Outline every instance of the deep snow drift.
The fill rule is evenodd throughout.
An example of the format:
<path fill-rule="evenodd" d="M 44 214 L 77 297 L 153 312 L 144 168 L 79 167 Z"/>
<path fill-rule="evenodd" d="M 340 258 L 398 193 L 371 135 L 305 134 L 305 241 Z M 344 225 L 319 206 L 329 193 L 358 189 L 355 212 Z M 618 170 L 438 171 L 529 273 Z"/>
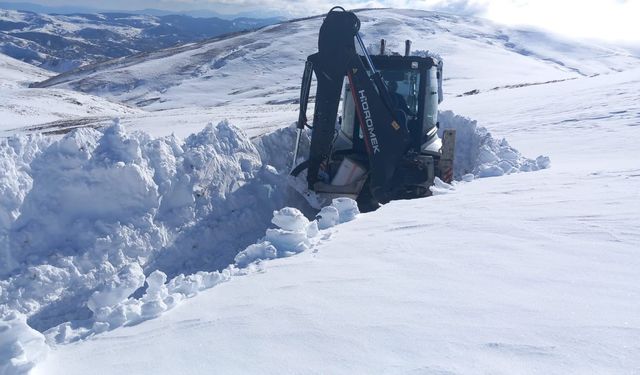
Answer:
<path fill-rule="evenodd" d="M 56 141 L 46 137 L 12 137 L 0 142 L 1 161 L 5 164 L 0 176 L 5 182 L 0 201 L 7 214 L 0 223 L 0 277 L 0 314 L 11 321 L 16 340 L 28 331 L 16 316 L 27 316 L 29 326 L 46 332 L 50 343 L 64 343 L 117 327 L 153 317 L 174 306 L 182 299 L 224 281 L 237 272 L 233 267 L 245 267 L 257 259 L 268 259 L 300 252 L 308 247 L 319 231 L 354 218 L 344 206 L 324 208 L 316 225 L 285 209 L 272 220 L 280 229 L 267 229 L 272 212 L 288 204 L 304 207 L 303 200 L 290 192 L 286 183 L 295 131 L 290 127 L 251 140 L 240 130 L 225 122 L 209 126 L 181 142 L 174 136 L 155 138 L 140 132 L 129 132 L 117 122 L 103 130 L 79 129 Z M 472 120 L 444 111 L 439 118 L 443 128 L 454 128 L 460 133 L 457 142 L 458 174 L 466 179 L 542 169 L 548 166 L 548 158 L 526 159 L 504 141 L 498 141 Z M 265 234 L 264 240 L 251 244 Z"/>

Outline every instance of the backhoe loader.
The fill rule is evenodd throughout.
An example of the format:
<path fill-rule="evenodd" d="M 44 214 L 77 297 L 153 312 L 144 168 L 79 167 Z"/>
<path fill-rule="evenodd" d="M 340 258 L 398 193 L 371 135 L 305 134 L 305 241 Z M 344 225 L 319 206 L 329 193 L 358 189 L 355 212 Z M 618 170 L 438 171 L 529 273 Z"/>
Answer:
<path fill-rule="evenodd" d="M 370 55 L 359 33 L 360 22 L 356 14 L 335 6 L 327 14 L 320 29 L 317 53 L 308 56 L 302 80 L 296 141 L 291 174 L 294 180 L 294 187 L 317 209 L 331 202 L 332 198 L 345 196 L 355 199 L 363 212 L 374 210 L 380 205 L 396 199 L 409 199 L 429 196 L 436 177 L 448 183 L 452 180 L 455 131 L 445 131 L 441 140 L 438 134 L 438 104 L 443 100 L 442 87 L 442 61 L 436 57 L 410 56 L 410 41 L 406 41 L 405 54 L 385 54 L 385 43 L 382 39 L 379 55 Z M 309 155 L 300 164 L 300 139 L 306 126 L 312 130 Z M 306 116 L 313 74 L 317 82 L 313 120 L 310 126 Z"/>

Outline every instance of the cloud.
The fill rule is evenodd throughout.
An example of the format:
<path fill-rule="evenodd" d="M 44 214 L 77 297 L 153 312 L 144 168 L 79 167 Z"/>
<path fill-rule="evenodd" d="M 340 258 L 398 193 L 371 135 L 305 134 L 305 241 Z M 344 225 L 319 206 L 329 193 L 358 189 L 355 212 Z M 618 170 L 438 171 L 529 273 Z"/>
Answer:
<path fill-rule="evenodd" d="M 551 31 L 568 37 L 605 40 L 610 41 L 628 43 L 640 43 L 640 23 L 637 19 L 640 14 L 640 1 L 604 0 L 592 0 L 588 1 L 580 0 L 539 0 L 531 1 L 499 0 L 491 0 L 484 16 L 497 22 L 515 26 L 524 25 L 533 26 Z"/>
<path fill-rule="evenodd" d="M 288 0 L 210 0 L 211 4 L 222 4 L 229 5 L 234 4 L 238 7 L 255 9 L 259 8 L 264 9 L 276 9 L 287 15 L 295 17 L 321 14 L 325 13 L 336 4 L 342 6 L 346 9 L 367 8 L 392 8 L 411 9 L 430 10 L 462 15 L 481 15 L 485 13 L 488 8 L 488 0 L 348 0 L 324 2 L 313 0 L 299 0 L 295 2 Z M 204 0 L 179 0 L 184 1 L 197 2 L 203 4 Z"/>
<path fill-rule="evenodd" d="M 226 14 L 249 13 L 254 16 L 277 14 L 292 18 L 326 13 L 332 6 L 339 4 L 348 9 L 375 7 L 405 8 L 440 11 L 454 14 L 479 16 L 504 24 L 516 26 L 532 26 L 570 37 L 597 39 L 635 45 L 640 45 L 640 23 L 637 19 L 640 14 L 640 0 L 441 0 L 332 0 L 326 2 L 315 0 L 121 0 L 100 1 L 96 0 L 28 0 L 45 5 L 73 5 L 103 9 L 134 10 L 146 8 L 157 8 L 175 11 L 183 11 L 205 9 Z"/>
<path fill-rule="evenodd" d="M 445 12 L 454 14 L 470 16 L 477 15 L 481 15 L 485 14 L 488 8 L 487 1 L 454 0 L 445 0 L 436 2 L 428 8 L 432 9 L 430 10 Z"/>

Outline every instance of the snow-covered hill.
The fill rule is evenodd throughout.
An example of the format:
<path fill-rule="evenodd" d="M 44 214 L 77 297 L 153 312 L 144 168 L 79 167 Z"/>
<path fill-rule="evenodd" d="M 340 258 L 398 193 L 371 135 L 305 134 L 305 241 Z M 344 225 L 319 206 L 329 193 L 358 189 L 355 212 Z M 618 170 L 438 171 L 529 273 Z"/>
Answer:
<path fill-rule="evenodd" d="M 0 9 L 0 52 L 21 60 L 53 71 L 62 72 L 86 64 L 167 47 L 178 44 L 197 41 L 228 33 L 252 29 L 276 22 L 276 19 L 262 19 L 240 18 L 229 20 L 217 18 L 196 18 L 180 15 L 155 16 L 117 13 L 53 15 Z"/>
<path fill-rule="evenodd" d="M 54 74 L 45 70 L 19 61 L 2 54 L 0 54 L 0 77 L 2 78 L 0 81 L 0 87 L 5 88 L 25 87 L 34 82 L 37 82 L 52 77 Z"/>
<path fill-rule="evenodd" d="M 64 87 L 108 97 L 154 110 L 191 106 L 202 107 L 222 106 L 228 104 L 279 104 L 295 102 L 298 96 L 298 87 L 306 56 L 316 51 L 317 33 L 323 17 L 318 17 L 270 26 L 260 30 L 210 42 L 193 44 L 90 66 L 54 77 L 37 86 L 42 87 Z M 541 32 L 509 29 L 484 20 L 422 11 L 371 10 L 357 12 L 362 22 L 361 32 L 366 42 L 376 46 L 381 38 L 387 39 L 389 48 L 398 51 L 404 50 L 404 39 L 413 39 L 413 49 L 417 51 L 429 50 L 442 55 L 445 60 L 446 93 L 455 95 L 474 90 L 486 90 L 503 86 L 545 82 L 613 72 L 627 69 L 638 65 L 640 59 L 622 49 L 577 43 L 550 36 Z"/>
<path fill-rule="evenodd" d="M 93 123 L 97 119 L 110 119 L 114 117 L 137 114 L 144 112 L 131 106 L 112 102 L 96 96 L 64 89 L 49 88 L 41 89 L 27 88 L 32 83 L 50 77 L 51 73 L 44 70 L 0 54 L 0 135 L 7 133 L 12 133 L 17 129 L 32 131 L 38 131 L 38 124 L 73 119 L 74 126 Z M 76 119 L 85 118 L 84 123 Z M 43 130 L 58 131 L 55 128 Z"/>
<path fill-rule="evenodd" d="M 34 86 L 41 87 L 60 87 L 90 93 L 144 108 L 146 114 L 121 119 L 121 123 L 158 135 L 175 134 L 184 137 L 199 130 L 204 122 L 227 119 L 253 136 L 288 125 L 296 120 L 300 80 L 306 56 L 315 51 L 322 16 L 267 27 L 261 30 L 212 41 L 187 45 L 89 66 L 54 77 Z M 375 54 L 380 37 L 385 38 L 390 50 L 400 51 L 404 49 L 404 39 L 412 39 L 414 53 L 423 53 L 427 50 L 440 54 L 445 60 L 445 90 L 447 98 L 465 94 L 560 81 L 598 74 L 607 74 L 636 66 L 640 60 L 633 53 L 621 48 L 578 43 L 536 31 L 517 30 L 497 25 L 485 20 L 423 11 L 391 10 L 368 10 L 357 12 L 362 21 L 361 33 Z M 43 124 L 44 128 L 64 128 L 66 124 Z"/>
<path fill-rule="evenodd" d="M 390 203 L 376 212 L 354 218 L 348 201 L 340 201 L 311 223 L 293 210 L 273 211 L 290 204 L 314 216 L 288 188 L 286 178 L 294 136 L 295 101 L 304 57 L 313 50 L 320 19 L 300 20 L 212 42 L 195 44 L 101 64 L 52 78 L 45 85 L 70 93 L 72 88 L 141 106 L 151 112 L 87 120 L 86 124 L 105 124 L 106 128 L 77 130 L 62 137 L 17 134 L 0 142 L 0 372 L 24 373 L 40 362 L 34 373 L 291 373 L 626 373 L 639 367 L 640 294 L 637 253 L 640 243 L 640 158 L 633 140 L 640 136 L 638 59 L 619 49 L 574 44 L 533 32 L 519 32 L 478 20 L 426 12 L 375 10 L 359 12 L 365 39 L 372 44 L 383 35 L 396 50 L 407 36 L 418 50 L 430 49 L 444 56 L 447 96 L 439 119 L 443 128 L 457 128 L 456 170 L 463 183 L 436 186 L 433 198 Z"/>

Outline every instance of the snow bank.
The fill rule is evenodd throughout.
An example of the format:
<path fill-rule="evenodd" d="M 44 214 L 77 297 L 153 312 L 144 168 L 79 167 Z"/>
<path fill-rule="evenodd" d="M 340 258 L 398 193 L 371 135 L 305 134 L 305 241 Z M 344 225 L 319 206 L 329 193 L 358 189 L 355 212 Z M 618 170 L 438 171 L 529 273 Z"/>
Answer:
<path fill-rule="evenodd" d="M 0 278 L 16 265 L 9 253 L 9 228 L 19 215 L 24 198 L 31 188 L 33 180 L 30 173 L 32 161 L 46 148 L 53 142 L 50 138 L 38 135 L 22 137 L 13 137 L 0 139 Z"/>
<path fill-rule="evenodd" d="M 454 179 L 468 181 L 472 179 L 470 175 L 476 178 L 499 176 L 512 173 L 534 171 L 547 168 L 551 165 L 549 158 L 545 156 L 539 156 L 535 160 L 526 158 L 517 150 L 510 146 L 506 139 L 498 140 L 493 138 L 487 129 L 477 125 L 477 121 L 455 114 L 451 111 L 444 111 L 439 113 L 440 137 L 447 128 L 456 130 L 454 169 Z"/>
<path fill-rule="evenodd" d="M 26 317 L 19 315 L 11 315 L 0 321 L 0 374 L 5 375 L 13 375 L 26 374 L 41 360 L 47 355 L 49 348 L 46 344 L 44 336 L 27 325 Z"/>
<path fill-rule="evenodd" d="M 144 133 L 130 133 L 117 122 L 104 130 L 79 129 L 57 140 L 34 137 L 11 138 L 0 143 L 1 186 L 0 255 L 0 317 L 15 311 L 28 315 L 30 326 L 42 331 L 67 321 L 85 319 L 100 309 L 120 302 L 140 287 L 144 275 L 159 269 L 172 278 L 180 274 L 220 270 L 232 263 L 237 251 L 249 245 L 265 231 L 273 210 L 284 206 L 284 191 L 279 184 L 275 168 L 263 164 L 258 150 L 243 132 L 225 122 L 209 126 L 182 142 L 174 137 L 153 139 Z"/>
<path fill-rule="evenodd" d="M 297 209 L 281 207 L 303 207 L 301 197 L 289 194 L 286 180 L 296 131 L 292 126 L 251 140 L 240 130 L 225 122 L 212 125 L 182 141 L 175 137 L 153 138 L 144 133 L 130 132 L 116 121 L 103 130 L 79 129 L 56 140 L 43 137 L 21 137 L 0 140 L 0 319 L 23 313 L 31 327 L 46 334 L 49 343 L 64 343 L 154 317 L 175 306 L 182 300 L 246 271 L 257 261 L 289 256 L 313 247 L 322 230 L 353 219 L 358 213 L 356 202 L 349 199 L 338 199 L 320 211 L 315 220 L 310 221 Z M 473 178 L 538 169 L 548 166 L 548 159 L 542 157 L 535 161 L 525 158 L 505 141 L 497 141 L 474 121 L 444 111 L 440 117 L 441 129 L 457 129 L 456 177 L 468 181 Z M 452 187 L 440 183 L 433 194 L 448 193 Z M 303 137 L 302 153 L 308 146 L 308 137 Z"/>
<path fill-rule="evenodd" d="M 103 299 L 121 299 L 134 292 L 137 282 L 124 289 L 119 288 L 122 273 L 135 263 L 145 275 L 160 269 L 170 279 L 182 274 L 219 271 L 234 263 L 239 249 L 246 248 L 264 233 L 273 211 L 287 205 L 301 207 L 302 198 L 288 196 L 286 178 L 290 156 L 296 133 L 293 127 L 284 128 L 251 141 L 243 132 L 225 122 L 207 127 L 183 142 L 172 136 L 155 139 L 144 133 L 130 133 L 117 122 L 103 130 L 79 129 L 56 141 L 43 137 L 11 138 L 0 143 L 0 206 L 0 288 L 0 317 L 14 310 L 29 316 L 29 323 L 40 331 L 70 320 L 84 319 L 91 315 Z M 523 157 L 504 140 L 498 141 L 472 120 L 444 111 L 440 115 L 441 129 L 457 129 L 456 178 L 465 180 L 547 167 L 548 159 L 542 157 L 535 161 Z M 266 235 L 275 247 L 295 252 L 304 247 L 300 233 L 284 227 L 271 229 Z M 316 225 L 321 229 L 343 220 L 326 207 Z M 248 258 L 275 256 L 272 247 L 256 245 L 246 254 Z M 302 153 L 308 146 L 308 137 L 303 137 Z M 93 294 L 92 305 L 86 305 Z"/>
<path fill-rule="evenodd" d="M 92 317 L 86 320 L 79 325 L 75 322 L 65 322 L 44 332 L 50 344 L 61 344 L 75 341 L 125 325 L 133 325 L 145 320 L 153 318 L 174 307 L 184 299 L 193 297 L 203 290 L 208 289 L 228 280 L 233 276 L 245 275 L 248 271 L 241 270 L 259 261 L 290 256 L 310 248 L 319 241 L 320 233 L 317 222 L 323 219 L 321 212 L 314 221 L 310 221 L 296 208 L 286 207 L 273 212 L 272 223 L 278 227 L 267 229 L 264 238 L 235 255 L 235 263 L 220 272 L 199 272 L 186 276 L 181 274 L 167 282 L 167 275 L 157 269 L 145 278 L 139 265 L 132 264 L 118 274 L 117 278 L 91 295 L 87 304 L 93 313 Z M 359 213 L 356 202 L 348 198 L 337 198 L 322 211 L 335 213 L 332 226 L 355 219 Z M 128 297 L 138 288 L 143 286 L 146 281 L 147 287 L 143 296 L 139 298 Z"/>
<path fill-rule="evenodd" d="M 30 137 L 11 138 L 0 143 L 2 169 L 1 222 L 0 318 L 17 313 L 27 315 L 29 326 L 46 332 L 51 343 L 73 341 L 92 334 L 153 317 L 172 307 L 182 299 L 226 280 L 232 275 L 236 254 L 265 233 L 274 210 L 285 206 L 287 181 L 281 177 L 291 156 L 282 149 L 290 149 L 295 131 L 292 127 L 280 130 L 253 142 L 241 131 L 225 122 L 209 126 L 182 142 L 173 136 L 154 139 L 143 133 L 127 131 L 118 121 L 103 130 L 79 129 L 60 138 Z M 298 251 L 295 244 L 288 245 L 280 227 L 267 233 L 279 247 L 278 257 Z M 266 258 L 264 248 L 262 254 L 252 258 Z M 284 215 L 274 220 L 286 220 Z"/>

